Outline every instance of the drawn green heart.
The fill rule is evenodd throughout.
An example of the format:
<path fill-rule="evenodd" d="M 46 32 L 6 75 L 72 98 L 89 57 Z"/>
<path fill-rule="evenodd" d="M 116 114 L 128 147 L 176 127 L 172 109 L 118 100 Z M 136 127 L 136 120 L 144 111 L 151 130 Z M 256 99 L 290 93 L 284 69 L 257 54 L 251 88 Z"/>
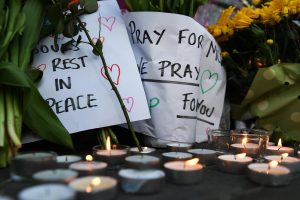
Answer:
<path fill-rule="evenodd" d="M 205 70 L 202 74 L 201 76 L 200 85 L 202 93 L 202 94 L 206 93 L 212 89 L 213 89 L 216 84 L 218 80 L 218 73 L 214 73 L 209 70 Z M 210 81 L 204 81 L 208 79 Z"/>

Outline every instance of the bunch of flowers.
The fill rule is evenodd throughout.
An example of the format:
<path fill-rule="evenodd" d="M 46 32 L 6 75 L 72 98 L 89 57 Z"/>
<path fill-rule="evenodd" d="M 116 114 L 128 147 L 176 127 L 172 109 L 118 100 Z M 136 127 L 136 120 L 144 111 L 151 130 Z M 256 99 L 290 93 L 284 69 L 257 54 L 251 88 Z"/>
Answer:
<path fill-rule="evenodd" d="M 278 130 L 290 139 L 300 140 L 300 95 L 299 91 L 300 85 L 300 25 L 299 21 L 300 17 L 300 0 L 272 0 L 267 1 L 253 0 L 252 4 L 238 9 L 231 7 L 223 11 L 217 23 L 207 28 L 218 42 L 222 50 L 222 63 L 227 72 L 227 96 L 231 104 L 234 104 L 232 116 L 237 119 L 246 119 L 251 118 L 255 120 L 257 126 L 270 130 Z"/>

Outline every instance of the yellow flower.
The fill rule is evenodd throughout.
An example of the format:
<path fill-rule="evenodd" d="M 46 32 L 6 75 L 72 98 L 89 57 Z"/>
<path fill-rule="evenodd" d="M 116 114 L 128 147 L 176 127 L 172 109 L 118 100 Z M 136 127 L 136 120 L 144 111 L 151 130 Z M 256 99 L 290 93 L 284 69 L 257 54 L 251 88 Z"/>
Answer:
<path fill-rule="evenodd" d="M 300 1 L 298 0 L 291 0 L 288 5 L 288 8 L 291 14 L 293 15 L 297 13 L 300 13 Z"/>
<path fill-rule="evenodd" d="M 241 29 L 249 27 L 253 21 L 253 18 L 249 17 L 246 13 L 247 13 L 246 11 L 242 9 L 243 10 L 238 11 L 234 17 L 232 18 L 231 23 L 231 27 L 235 28 L 236 29 Z"/>
<path fill-rule="evenodd" d="M 261 4 L 261 1 L 259 0 L 252 0 L 252 4 L 256 6 Z"/>
<path fill-rule="evenodd" d="M 223 37 L 221 38 L 217 38 L 218 42 L 219 40 L 223 41 L 228 39 L 228 36 L 225 35 L 229 34 L 233 35 L 233 31 L 229 26 L 228 28 L 228 24 L 230 20 L 230 18 L 235 8 L 231 6 L 232 7 L 230 7 L 223 11 L 222 12 L 217 23 L 209 27 L 208 26 L 208 31 L 215 37 Z"/>
<path fill-rule="evenodd" d="M 224 58 L 229 57 L 230 54 L 226 51 L 223 51 L 221 54 L 222 57 Z"/>
<path fill-rule="evenodd" d="M 231 7 L 226 8 L 228 9 L 223 10 L 218 20 L 217 25 L 222 26 L 223 26 L 227 25 L 230 18 L 235 8 L 236 7 L 229 6 Z"/>
<path fill-rule="evenodd" d="M 268 39 L 266 42 L 267 44 L 271 46 L 272 44 L 273 46 L 274 41 L 272 39 Z"/>

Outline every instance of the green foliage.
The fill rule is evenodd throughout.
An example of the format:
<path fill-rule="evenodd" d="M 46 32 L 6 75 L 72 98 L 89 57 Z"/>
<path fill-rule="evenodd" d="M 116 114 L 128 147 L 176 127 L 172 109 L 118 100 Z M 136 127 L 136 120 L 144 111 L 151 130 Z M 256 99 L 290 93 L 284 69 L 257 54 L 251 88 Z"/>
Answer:
<path fill-rule="evenodd" d="M 128 7 L 130 11 L 151 11 L 160 12 L 175 13 L 185 15 L 192 17 L 194 16 L 196 12 L 198 7 L 206 2 L 208 0 L 151 0 L 147 1 L 143 0 L 125 0 L 126 4 Z"/>

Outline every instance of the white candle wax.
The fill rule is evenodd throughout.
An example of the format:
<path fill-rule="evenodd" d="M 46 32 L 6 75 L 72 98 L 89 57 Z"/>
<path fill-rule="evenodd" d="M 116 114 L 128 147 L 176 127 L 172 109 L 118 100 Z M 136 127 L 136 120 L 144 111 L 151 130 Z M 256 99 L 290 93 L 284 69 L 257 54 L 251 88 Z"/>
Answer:
<path fill-rule="evenodd" d="M 37 161 L 42 160 L 46 158 L 47 159 L 53 157 L 54 155 L 53 153 L 45 152 L 33 152 L 29 153 L 19 154 L 14 158 L 18 159 L 21 159 L 33 161 Z"/>
<path fill-rule="evenodd" d="M 217 153 L 215 150 L 207 149 L 192 149 L 188 150 L 189 153 L 198 154 L 209 155 L 213 155 Z"/>
<path fill-rule="evenodd" d="M 152 169 L 144 170 L 126 169 L 121 169 L 118 174 L 122 177 L 124 178 L 133 179 L 148 180 L 162 178 L 166 175 L 165 174 L 162 170 L 158 170 Z"/>
<path fill-rule="evenodd" d="M 124 150 L 114 149 L 110 150 L 97 150 L 96 154 L 98 155 L 105 156 L 109 157 L 118 156 L 126 155 L 128 153 Z"/>
<path fill-rule="evenodd" d="M 233 162 L 242 163 L 248 163 L 253 161 L 253 159 L 252 158 L 247 156 L 243 157 L 241 157 L 233 155 L 220 155 L 218 158 L 221 160 Z"/>
<path fill-rule="evenodd" d="M 192 147 L 192 144 L 185 143 L 171 142 L 173 143 L 169 143 L 166 145 L 168 150 L 171 151 L 186 151 Z"/>
<path fill-rule="evenodd" d="M 158 168 L 160 165 L 160 159 L 157 157 L 146 155 L 141 154 L 139 155 L 135 155 L 126 157 L 125 160 L 126 167 L 130 168 L 141 169 L 154 168 Z"/>
<path fill-rule="evenodd" d="M 82 171 L 91 171 L 96 170 L 103 169 L 107 167 L 107 164 L 103 162 L 89 161 L 85 161 L 83 162 L 79 162 L 71 164 L 69 168 L 72 169 Z"/>
<path fill-rule="evenodd" d="M 69 186 L 76 191 L 85 193 L 87 188 L 91 185 L 93 179 L 98 178 L 100 178 L 101 182 L 97 185 L 93 185 L 93 187 L 91 193 L 99 191 L 103 191 L 109 189 L 111 189 L 117 185 L 117 180 L 111 177 L 105 176 L 87 176 L 85 177 L 76 179 L 69 183 Z"/>
<path fill-rule="evenodd" d="M 231 147 L 233 147 L 241 149 L 258 149 L 259 147 L 259 145 L 254 143 L 248 143 L 244 144 L 238 143 L 234 143 L 236 144 L 232 144 Z"/>
<path fill-rule="evenodd" d="M 46 170 L 40 171 L 34 174 L 33 177 L 35 180 L 42 181 L 62 182 L 69 182 L 74 179 L 78 176 L 78 173 L 76 171 L 65 169 L 55 169 L 51 170 Z"/>
<path fill-rule="evenodd" d="M 159 162 L 159 158 L 153 156 L 141 155 L 137 155 L 133 156 L 129 156 L 125 158 L 125 161 L 127 161 L 131 162 L 144 164 L 154 162 Z"/>
<path fill-rule="evenodd" d="M 164 167 L 172 170 L 181 171 L 191 171 L 202 170 L 203 168 L 203 166 L 202 165 L 198 163 L 194 165 L 188 165 L 184 162 L 186 161 L 171 161 L 173 162 L 168 162 L 164 164 Z"/>
<path fill-rule="evenodd" d="M 11 166 L 11 174 L 13 179 L 21 179 L 25 177 L 27 178 L 31 178 L 33 174 L 39 171 L 47 169 L 51 169 L 55 166 L 56 162 L 56 153 L 52 152 L 30 152 L 28 153 L 21 153 L 17 155 L 12 159 Z"/>
<path fill-rule="evenodd" d="M 283 157 L 280 155 L 271 155 L 269 156 L 265 156 L 265 159 L 269 161 L 275 160 L 279 162 L 282 165 L 289 168 L 291 171 L 295 172 L 299 172 L 300 170 L 300 160 L 299 158 L 291 157 L 287 156 L 289 157 Z"/>
<path fill-rule="evenodd" d="M 141 147 L 142 149 L 141 153 L 137 147 L 132 147 L 131 149 L 130 147 L 130 152 L 144 154 L 149 154 L 154 152 L 156 150 L 154 148 L 146 147 Z"/>
<path fill-rule="evenodd" d="M 194 156 L 192 154 L 183 152 L 166 152 L 162 154 L 162 156 L 173 159 L 177 159 L 182 160 L 190 159 Z"/>
<path fill-rule="evenodd" d="M 163 189 L 163 187 L 165 183 L 165 174 L 162 170 L 154 169 L 139 170 L 131 169 L 123 169 L 119 171 L 118 175 L 120 176 L 121 180 L 121 188 L 127 193 L 145 194 L 158 192 Z"/>
<path fill-rule="evenodd" d="M 260 173 L 271 175 L 285 175 L 290 173 L 290 170 L 287 168 L 283 166 L 277 166 L 269 169 L 269 164 L 267 163 L 253 163 L 249 165 L 248 166 L 249 170 L 251 170 Z"/>
<path fill-rule="evenodd" d="M 246 153 L 247 155 L 256 156 L 256 153 L 257 155 L 259 149 L 259 145 L 254 143 L 248 143 L 244 144 L 240 143 L 234 143 L 236 144 L 232 144 L 231 147 L 235 152 L 236 153 Z"/>
<path fill-rule="evenodd" d="M 217 167 L 221 170 L 228 173 L 239 174 L 245 173 L 247 169 L 247 165 L 251 163 L 253 160 L 252 158 L 244 155 L 239 154 L 241 155 L 222 155 L 218 156 Z"/>
<path fill-rule="evenodd" d="M 289 157 L 289 156 L 282 159 L 282 156 L 278 155 L 271 155 L 269 156 L 265 156 L 265 158 L 269 161 L 275 160 L 279 162 L 280 163 L 300 163 L 300 159 L 293 157 Z"/>
<path fill-rule="evenodd" d="M 50 200 L 71 200 L 75 199 L 75 191 L 65 185 L 59 184 L 44 184 L 42 185 L 35 186 L 22 190 L 19 194 L 18 199 L 23 200 Z"/>
<path fill-rule="evenodd" d="M 277 146 L 268 146 L 267 149 L 267 153 L 271 155 L 273 154 L 274 156 L 274 154 L 277 155 L 281 155 L 283 153 L 288 153 L 292 155 L 293 153 L 294 155 L 294 149 L 289 147 L 287 147 L 281 146 L 283 147 Z"/>
<path fill-rule="evenodd" d="M 209 149 L 192 149 L 188 150 L 188 153 L 192 153 L 195 157 L 199 158 L 201 163 L 206 164 L 212 164 L 216 162 L 217 158 L 217 152 L 213 150 Z"/>
<path fill-rule="evenodd" d="M 60 155 L 62 156 L 57 156 L 56 161 L 59 163 L 70 163 L 77 162 L 82 160 L 80 156 L 70 155 Z"/>
<path fill-rule="evenodd" d="M 173 142 L 175 143 L 168 143 L 167 146 L 174 147 L 184 147 L 182 148 L 186 147 L 190 147 L 193 145 L 186 143 L 179 143 Z"/>

